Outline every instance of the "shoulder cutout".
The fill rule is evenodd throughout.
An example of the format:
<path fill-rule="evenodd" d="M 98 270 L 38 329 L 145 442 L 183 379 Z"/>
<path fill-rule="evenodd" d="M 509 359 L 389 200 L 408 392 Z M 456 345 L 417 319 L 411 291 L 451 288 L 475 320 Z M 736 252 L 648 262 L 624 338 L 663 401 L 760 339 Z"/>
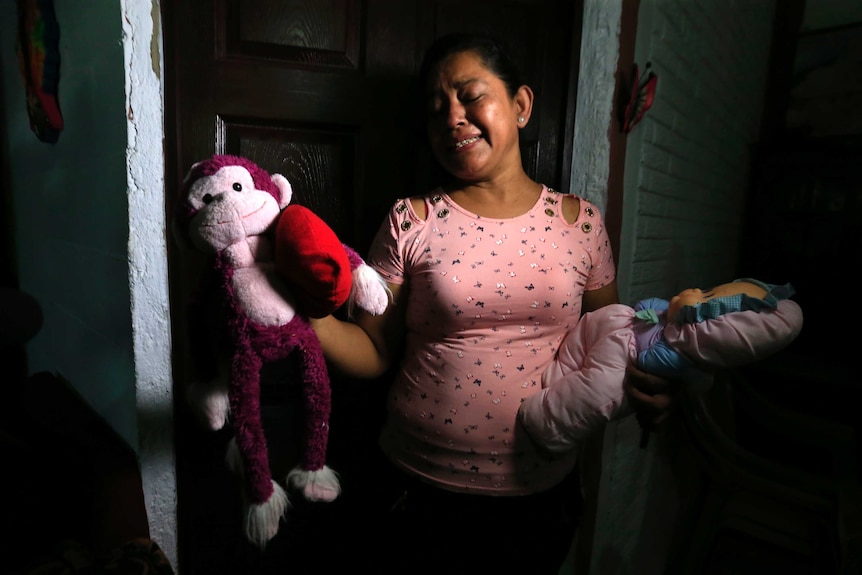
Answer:
<path fill-rule="evenodd" d="M 413 197 L 408 199 L 409 200 L 415 212 L 420 219 L 424 221 L 427 217 L 427 213 L 425 203 L 423 197 Z"/>
<path fill-rule="evenodd" d="M 562 212 L 563 218 L 567 223 L 572 224 L 578 220 L 580 209 L 580 198 L 572 194 L 562 194 Z"/>

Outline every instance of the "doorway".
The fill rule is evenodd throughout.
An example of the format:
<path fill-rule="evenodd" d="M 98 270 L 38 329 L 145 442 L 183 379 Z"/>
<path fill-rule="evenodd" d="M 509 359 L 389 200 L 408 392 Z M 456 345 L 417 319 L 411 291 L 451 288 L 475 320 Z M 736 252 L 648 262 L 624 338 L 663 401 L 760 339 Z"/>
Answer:
<path fill-rule="evenodd" d="M 188 0 L 163 2 L 166 106 L 166 178 L 169 220 L 184 175 L 192 163 L 219 152 L 249 157 L 271 173 L 282 173 L 293 184 L 293 202 L 306 206 L 323 218 L 345 242 L 365 254 L 380 222 L 395 199 L 427 191 L 432 163 L 418 135 L 414 83 L 424 47 L 441 34 L 456 31 L 488 32 L 506 39 L 537 99 L 534 116 L 521 137 L 525 168 L 532 177 L 560 190 L 569 189 L 583 2 L 566 0 L 337 0 L 293 1 Z M 223 460 L 227 436 L 201 430 L 182 403 L 176 405 L 179 570 L 193 574 L 327 571 L 355 566 L 344 544 L 351 540 L 351 529 L 369 529 L 361 522 L 361 501 L 373 487 L 367 479 L 384 404 L 385 382 L 357 382 L 334 378 L 329 450 L 331 466 L 340 473 L 344 493 L 329 505 L 295 501 L 279 534 L 263 553 L 251 547 L 242 537 L 239 495 Z M 265 430 L 282 462 L 298 442 L 298 400 L 289 390 L 265 385 L 261 396 Z M 170 248 L 169 262 L 175 354 L 174 378 L 180 388 L 190 373 L 182 318 L 195 276 Z M 283 476 L 282 469 L 273 469 L 274 477 Z"/>

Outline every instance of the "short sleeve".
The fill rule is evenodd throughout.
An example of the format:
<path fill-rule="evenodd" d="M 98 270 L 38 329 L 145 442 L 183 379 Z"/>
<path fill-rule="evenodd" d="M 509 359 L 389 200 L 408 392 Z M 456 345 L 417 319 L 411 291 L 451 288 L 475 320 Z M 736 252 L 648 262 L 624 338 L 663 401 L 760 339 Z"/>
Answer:
<path fill-rule="evenodd" d="M 591 252 L 591 266 L 589 276 L 585 285 L 585 292 L 599 289 L 611 283 L 616 277 L 616 271 L 612 248 L 603 217 L 599 209 L 592 203 L 581 198 L 581 217 L 576 224 L 587 235 L 588 241 L 587 249 Z"/>
<path fill-rule="evenodd" d="M 386 282 L 398 285 L 404 284 L 406 277 L 405 248 L 406 244 L 423 222 L 416 216 L 408 200 L 400 199 L 392 207 L 387 216 L 380 225 L 370 248 L 367 263 L 381 275 Z"/>

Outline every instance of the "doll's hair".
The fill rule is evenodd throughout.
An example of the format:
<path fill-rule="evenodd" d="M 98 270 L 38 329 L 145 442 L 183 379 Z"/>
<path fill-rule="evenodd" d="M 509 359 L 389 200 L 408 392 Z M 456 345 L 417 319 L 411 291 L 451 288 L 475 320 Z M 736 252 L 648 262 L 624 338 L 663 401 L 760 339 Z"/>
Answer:
<path fill-rule="evenodd" d="M 788 283 L 781 285 L 768 284 L 752 278 L 739 278 L 730 283 L 743 282 L 754 284 L 766 290 L 766 294 L 762 299 L 746 295 L 741 293 L 727 296 L 717 297 L 706 302 L 681 307 L 673 321 L 678 324 L 684 324 L 699 323 L 705 320 L 715 319 L 728 313 L 743 311 L 762 311 L 776 308 L 780 300 L 787 299 L 795 294 L 794 288 Z"/>

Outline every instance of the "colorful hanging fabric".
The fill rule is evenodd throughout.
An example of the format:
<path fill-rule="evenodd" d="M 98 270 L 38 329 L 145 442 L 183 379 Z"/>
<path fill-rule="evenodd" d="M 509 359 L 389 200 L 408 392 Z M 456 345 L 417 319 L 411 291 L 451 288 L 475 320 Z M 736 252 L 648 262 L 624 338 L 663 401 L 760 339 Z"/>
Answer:
<path fill-rule="evenodd" d="M 18 26 L 17 51 L 21 73 L 25 84 L 27 108 L 31 129 L 41 141 L 55 143 L 64 127 L 64 123 L 59 104 L 58 93 L 60 71 L 59 28 L 55 13 L 53 0 L 17 0 Z"/>

